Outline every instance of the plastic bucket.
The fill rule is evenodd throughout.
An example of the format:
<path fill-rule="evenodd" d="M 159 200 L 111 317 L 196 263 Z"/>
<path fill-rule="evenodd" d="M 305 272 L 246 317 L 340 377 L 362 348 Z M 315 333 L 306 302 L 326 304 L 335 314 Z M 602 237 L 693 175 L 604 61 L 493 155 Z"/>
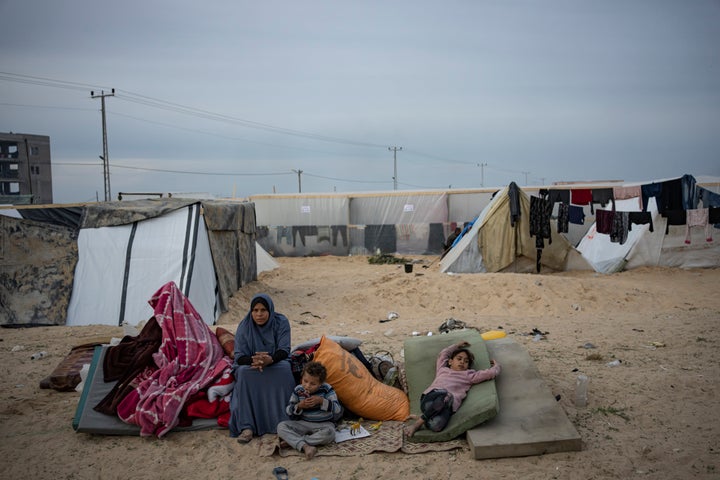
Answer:
<path fill-rule="evenodd" d="M 407 263 L 404 265 L 405 273 L 412 273 L 413 269 L 413 264 L 411 263 Z"/>

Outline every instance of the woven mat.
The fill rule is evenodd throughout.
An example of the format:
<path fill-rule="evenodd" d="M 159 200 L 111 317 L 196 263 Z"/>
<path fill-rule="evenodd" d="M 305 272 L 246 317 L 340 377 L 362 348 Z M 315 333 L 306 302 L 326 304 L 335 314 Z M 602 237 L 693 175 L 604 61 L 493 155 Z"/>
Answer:
<path fill-rule="evenodd" d="M 375 422 L 363 422 L 363 426 L 372 434 L 368 437 L 360 438 L 318 447 L 317 456 L 360 456 L 378 452 L 396 452 L 401 451 L 409 454 L 422 453 L 432 451 L 445 451 L 464 447 L 468 445 L 464 439 L 445 442 L 425 443 L 410 443 L 405 441 L 402 422 L 392 421 L 385 421 L 377 431 L 373 431 L 368 427 Z M 282 457 L 293 455 L 303 455 L 296 450 L 291 448 L 280 449 L 279 440 L 276 435 L 268 434 L 252 441 L 258 444 L 258 456 L 267 457 L 272 456 L 277 452 Z"/>

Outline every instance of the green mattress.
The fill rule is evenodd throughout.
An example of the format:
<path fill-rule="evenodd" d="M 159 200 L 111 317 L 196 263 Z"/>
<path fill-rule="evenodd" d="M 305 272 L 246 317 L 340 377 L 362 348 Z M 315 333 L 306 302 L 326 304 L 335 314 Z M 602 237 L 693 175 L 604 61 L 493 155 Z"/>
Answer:
<path fill-rule="evenodd" d="M 475 355 L 474 369 L 485 369 L 490 367 L 489 357 L 485 342 L 477 330 L 456 330 L 446 334 L 424 337 L 411 337 L 404 341 L 404 357 L 410 403 L 410 410 L 412 414 L 420 415 L 420 395 L 432 382 L 435 376 L 435 366 L 438 354 L 443 348 L 464 340 L 471 344 L 469 350 Z M 499 411 L 499 401 L 494 379 L 472 386 L 458 411 L 452 415 L 446 428 L 438 433 L 424 428 L 417 431 L 408 441 L 413 442 L 439 442 L 452 440 L 472 428 L 496 416 Z"/>

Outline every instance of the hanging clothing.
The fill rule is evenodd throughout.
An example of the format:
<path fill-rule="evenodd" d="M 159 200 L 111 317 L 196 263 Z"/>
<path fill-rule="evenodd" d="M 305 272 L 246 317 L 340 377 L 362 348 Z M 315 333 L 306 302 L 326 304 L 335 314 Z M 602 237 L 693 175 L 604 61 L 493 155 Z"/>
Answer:
<path fill-rule="evenodd" d="M 560 203 L 558 208 L 557 231 L 559 233 L 568 233 L 569 229 L 569 205 L 566 203 Z"/>
<path fill-rule="evenodd" d="M 708 223 L 709 219 L 709 209 L 704 208 L 702 209 L 690 209 L 686 211 L 687 218 L 686 219 L 686 233 L 685 244 L 691 244 L 690 235 L 690 227 L 700 227 L 704 228 L 705 232 L 706 241 L 711 243 L 712 239 L 711 225 Z"/>
<path fill-rule="evenodd" d="M 695 178 L 691 175 L 685 174 L 681 179 L 682 196 L 683 208 L 686 210 L 697 209 L 699 198 L 699 193 Z"/>
<path fill-rule="evenodd" d="M 632 224 L 636 224 L 641 225 L 649 224 L 649 231 L 652 232 L 654 231 L 653 225 L 652 216 L 650 212 L 629 212 L 629 219 L 628 217 L 629 225 L 629 230 L 632 230 Z"/>
<path fill-rule="evenodd" d="M 520 201 L 520 188 L 512 181 L 508 187 L 508 191 L 510 214 L 511 226 L 515 226 L 516 222 L 519 220 L 521 214 Z"/>
<path fill-rule="evenodd" d="M 622 200 L 632 198 L 638 198 L 638 203 L 641 210 L 643 209 L 642 196 L 642 189 L 640 185 L 635 186 L 625 187 L 619 186 L 617 187 L 613 187 L 613 195 L 616 200 Z"/>
<path fill-rule="evenodd" d="M 683 205 L 683 196 L 682 179 L 679 178 L 675 180 L 669 180 L 662 183 L 662 191 L 660 195 L 660 202 L 658 205 L 658 210 L 664 217 L 666 211 L 671 210 L 685 209 Z"/>
<path fill-rule="evenodd" d="M 686 210 L 679 208 L 681 209 L 665 210 L 665 217 L 667 218 L 665 235 L 669 233 L 669 225 L 680 226 L 686 224 Z"/>
<path fill-rule="evenodd" d="M 593 204 L 599 203 L 604 209 L 609 201 L 614 201 L 613 190 L 612 188 L 603 188 L 599 189 L 592 189 L 592 193 L 591 212 L 593 212 Z"/>
<path fill-rule="evenodd" d="M 552 244 L 550 220 L 553 205 L 548 201 L 546 197 L 542 197 L 531 196 L 530 209 L 530 236 L 535 237 L 536 247 L 536 270 L 539 274 L 541 267 L 541 260 L 542 250 L 545 245 L 543 240 L 548 239 L 548 243 Z"/>
<path fill-rule="evenodd" d="M 549 192 L 548 199 L 552 204 L 560 202 L 558 203 L 570 204 L 570 189 L 550 189 Z"/>
<path fill-rule="evenodd" d="M 622 246 L 627 240 L 629 229 L 628 212 L 620 212 L 616 211 L 613 217 L 613 221 L 611 230 L 610 237 L 611 242 L 618 243 Z"/>
<path fill-rule="evenodd" d="M 612 231 L 614 219 L 615 211 L 611 210 L 598 210 L 596 213 L 596 232 L 610 235 Z"/>
<path fill-rule="evenodd" d="M 580 206 L 573 205 L 569 205 L 569 222 L 575 224 L 579 225 L 583 225 L 585 221 L 585 217 L 584 208 Z"/>
<path fill-rule="evenodd" d="M 642 207 L 642 211 L 647 211 L 649 199 L 651 197 L 656 197 L 656 203 L 658 206 L 658 210 L 660 207 L 660 203 L 659 198 L 662 193 L 663 183 L 650 183 L 652 184 L 641 185 Z"/>
<path fill-rule="evenodd" d="M 589 205 L 592 201 L 592 190 L 588 189 L 571 189 L 571 203 L 577 205 Z"/>
<path fill-rule="evenodd" d="M 709 207 L 709 212 L 708 219 L 709 223 L 714 225 L 715 228 L 720 228 L 720 207 Z"/>

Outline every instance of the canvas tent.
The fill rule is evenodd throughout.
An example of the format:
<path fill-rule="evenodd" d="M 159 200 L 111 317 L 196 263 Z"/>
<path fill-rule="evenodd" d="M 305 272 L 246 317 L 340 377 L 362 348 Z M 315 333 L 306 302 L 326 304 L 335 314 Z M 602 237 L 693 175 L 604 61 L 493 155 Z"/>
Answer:
<path fill-rule="evenodd" d="M 173 198 L 124 202 L 111 202 L 69 207 L 18 208 L 19 215 L 0 215 L 3 242 L 2 271 L 0 275 L 0 325 L 38 325 L 137 324 L 153 315 L 146 299 L 162 285 L 174 280 L 208 324 L 213 324 L 221 312 L 227 311 L 229 299 L 241 286 L 257 278 L 254 204 L 245 202 L 203 201 Z"/>
<path fill-rule="evenodd" d="M 530 197 L 513 183 L 497 193 L 476 218 L 471 228 L 467 230 L 440 262 L 441 272 L 459 273 L 512 272 L 529 272 L 537 269 L 537 251 L 535 238 L 531 237 L 528 222 L 530 215 Z M 556 270 L 591 268 L 582 259 L 565 237 L 556 233 L 555 221 L 551 221 L 551 242 L 546 241 L 540 256 L 540 262 L 543 267 Z M 516 196 L 519 209 L 516 221 L 512 221 L 513 214 L 512 197 L 511 193 Z"/>
<path fill-rule="evenodd" d="M 557 234 L 556 221 L 551 219 L 552 244 L 545 243 L 541 258 L 542 266 L 554 270 L 594 270 L 603 274 L 644 266 L 662 266 L 688 268 L 720 266 L 720 238 L 713 239 L 713 233 L 717 236 L 718 229 L 710 225 L 706 228 L 691 227 L 685 222 L 668 225 L 667 217 L 659 213 L 656 198 L 651 196 L 646 201 L 653 228 L 648 224 L 631 224 L 626 239 L 621 243 L 606 233 L 598 233 L 595 214 L 588 215 L 587 227 L 576 226 L 584 229 L 576 249 L 567 239 L 566 234 Z M 494 272 L 504 271 L 525 272 L 534 270 L 535 244 L 529 233 L 529 197 L 523 190 L 519 192 L 520 221 L 511 226 L 509 187 L 497 193 L 486 207 L 482 209 L 471 229 L 466 232 L 440 262 L 441 271 L 453 273 Z M 673 179 L 652 181 L 644 185 L 665 185 L 670 182 L 679 187 L 674 192 L 688 204 L 679 209 L 685 212 L 691 209 L 714 209 L 720 206 L 719 184 L 716 179 L 703 177 L 698 182 L 690 174 Z M 611 200 L 616 212 L 641 212 L 643 203 L 640 196 Z M 641 184 L 627 184 L 619 183 L 614 186 L 623 189 L 640 189 Z M 607 189 L 608 185 L 577 185 L 579 189 L 599 188 Z M 612 208 L 610 204 L 601 208 L 607 210 Z"/>

